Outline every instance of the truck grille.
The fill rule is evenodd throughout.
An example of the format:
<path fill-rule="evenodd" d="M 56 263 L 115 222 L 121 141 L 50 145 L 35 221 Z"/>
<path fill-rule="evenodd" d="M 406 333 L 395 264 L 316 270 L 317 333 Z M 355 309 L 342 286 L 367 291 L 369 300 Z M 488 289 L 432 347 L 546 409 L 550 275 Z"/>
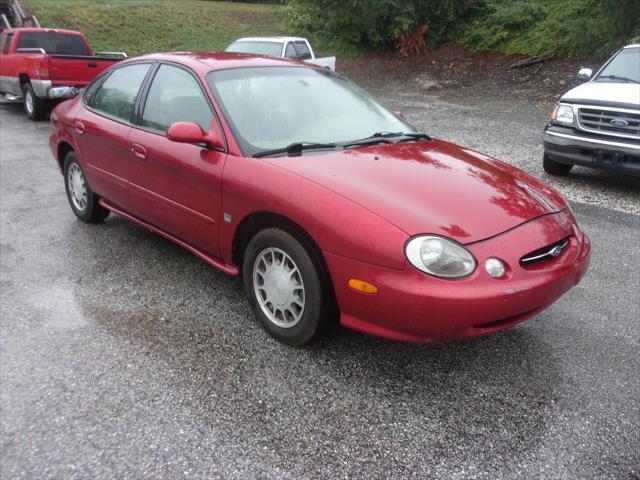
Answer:
<path fill-rule="evenodd" d="M 612 109 L 607 109 L 580 107 L 578 110 L 578 118 L 580 127 L 586 131 L 591 131 L 604 134 L 634 138 L 640 137 L 640 113 L 634 113 L 627 111 L 623 111 Z"/>

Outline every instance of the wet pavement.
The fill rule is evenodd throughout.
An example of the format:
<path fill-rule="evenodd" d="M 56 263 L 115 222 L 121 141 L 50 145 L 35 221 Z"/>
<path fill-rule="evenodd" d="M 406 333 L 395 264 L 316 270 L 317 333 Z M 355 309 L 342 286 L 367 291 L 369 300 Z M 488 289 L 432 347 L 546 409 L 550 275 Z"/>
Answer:
<path fill-rule="evenodd" d="M 523 325 L 492 336 L 456 344 L 433 346 L 395 343 L 340 329 L 330 336 L 305 348 L 290 348 L 274 341 L 254 322 L 239 282 L 218 272 L 161 237 L 113 215 L 102 225 L 86 225 L 76 220 L 68 206 L 61 177 L 47 146 L 48 123 L 30 123 L 14 105 L 0 105 L 0 323 L 1 478 L 5 479 L 86 478 L 267 478 L 282 479 L 327 478 L 637 478 L 640 474 L 640 217 L 617 204 L 607 208 L 610 198 L 622 198 L 615 184 L 597 183 L 601 200 L 573 204 L 578 219 L 593 241 L 592 267 L 583 281 L 549 309 Z M 504 135 L 496 134 L 490 146 L 496 151 L 520 151 Z M 454 129 L 457 108 L 444 113 L 452 136 L 465 137 Z M 582 184 L 581 175 L 561 182 Z"/>

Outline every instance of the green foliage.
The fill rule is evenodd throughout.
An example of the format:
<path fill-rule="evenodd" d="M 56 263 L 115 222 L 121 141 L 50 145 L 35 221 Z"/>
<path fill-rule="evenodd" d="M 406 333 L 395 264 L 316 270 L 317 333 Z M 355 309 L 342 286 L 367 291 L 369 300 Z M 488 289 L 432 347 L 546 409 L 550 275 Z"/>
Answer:
<path fill-rule="evenodd" d="M 281 21 L 281 7 L 275 5 L 184 0 L 22 0 L 23 5 L 36 15 L 43 26 L 81 30 L 96 51 L 125 51 L 130 55 L 161 51 L 200 50 L 222 50 L 235 39 L 242 36 L 286 34 L 287 30 Z"/>
<path fill-rule="evenodd" d="M 409 32 L 423 25 L 429 26 L 426 35 L 428 43 L 432 44 L 453 38 L 460 33 L 461 20 L 473 10 L 474 0 L 465 0 L 290 0 L 285 17 L 291 26 L 301 31 L 336 38 L 348 45 L 375 47 L 390 45 L 401 34 Z"/>
<path fill-rule="evenodd" d="M 556 54 L 574 56 L 587 56 L 606 57 L 640 33 L 640 0 L 500 0 L 485 0 L 480 13 L 467 29 L 462 38 L 463 44 L 475 50 L 486 50 L 535 55 L 540 54 Z"/>

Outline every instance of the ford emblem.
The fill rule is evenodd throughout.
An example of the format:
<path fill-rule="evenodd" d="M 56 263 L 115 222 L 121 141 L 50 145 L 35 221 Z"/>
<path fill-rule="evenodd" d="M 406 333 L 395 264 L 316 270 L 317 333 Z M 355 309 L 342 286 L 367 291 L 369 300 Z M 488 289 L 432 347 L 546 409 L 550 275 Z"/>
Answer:
<path fill-rule="evenodd" d="M 614 119 L 610 121 L 610 125 L 614 127 L 626 127 L 630 124 L 625 120 L 621 119 Z"/>
<path fill-rule="evenodd" d="M 551 256 L 556 257 L 557 257 L 562 253 L 563 247 L 564 246 L 558 245 L 557 245 L 549 252 Z"/>

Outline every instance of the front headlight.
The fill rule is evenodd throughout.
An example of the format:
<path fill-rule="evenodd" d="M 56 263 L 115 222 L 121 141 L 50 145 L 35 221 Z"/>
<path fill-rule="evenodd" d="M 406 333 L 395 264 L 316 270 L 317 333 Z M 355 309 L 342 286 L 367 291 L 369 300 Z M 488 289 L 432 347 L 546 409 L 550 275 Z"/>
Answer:
<path fill-rule="evenodd" d="M 405 253 L 408 260 L 414 267 L 426 273 L 443 278 L 458 278 L 470 275 L 474 270 L 476 266 L 476 261 L 472 254 L 462 246 L 452 241 L 442 237 L 430 235 L 423 235 L 411 239 L 407 244 L 405 248 Z"/>
<path fill-rule="evenodd" d="M 552 122 L 565 125 L 573 125 L 574 119 L 573 109 L 571 105 L 563 104 L 559 104 L 554 107 L 551 117 Z"/>

